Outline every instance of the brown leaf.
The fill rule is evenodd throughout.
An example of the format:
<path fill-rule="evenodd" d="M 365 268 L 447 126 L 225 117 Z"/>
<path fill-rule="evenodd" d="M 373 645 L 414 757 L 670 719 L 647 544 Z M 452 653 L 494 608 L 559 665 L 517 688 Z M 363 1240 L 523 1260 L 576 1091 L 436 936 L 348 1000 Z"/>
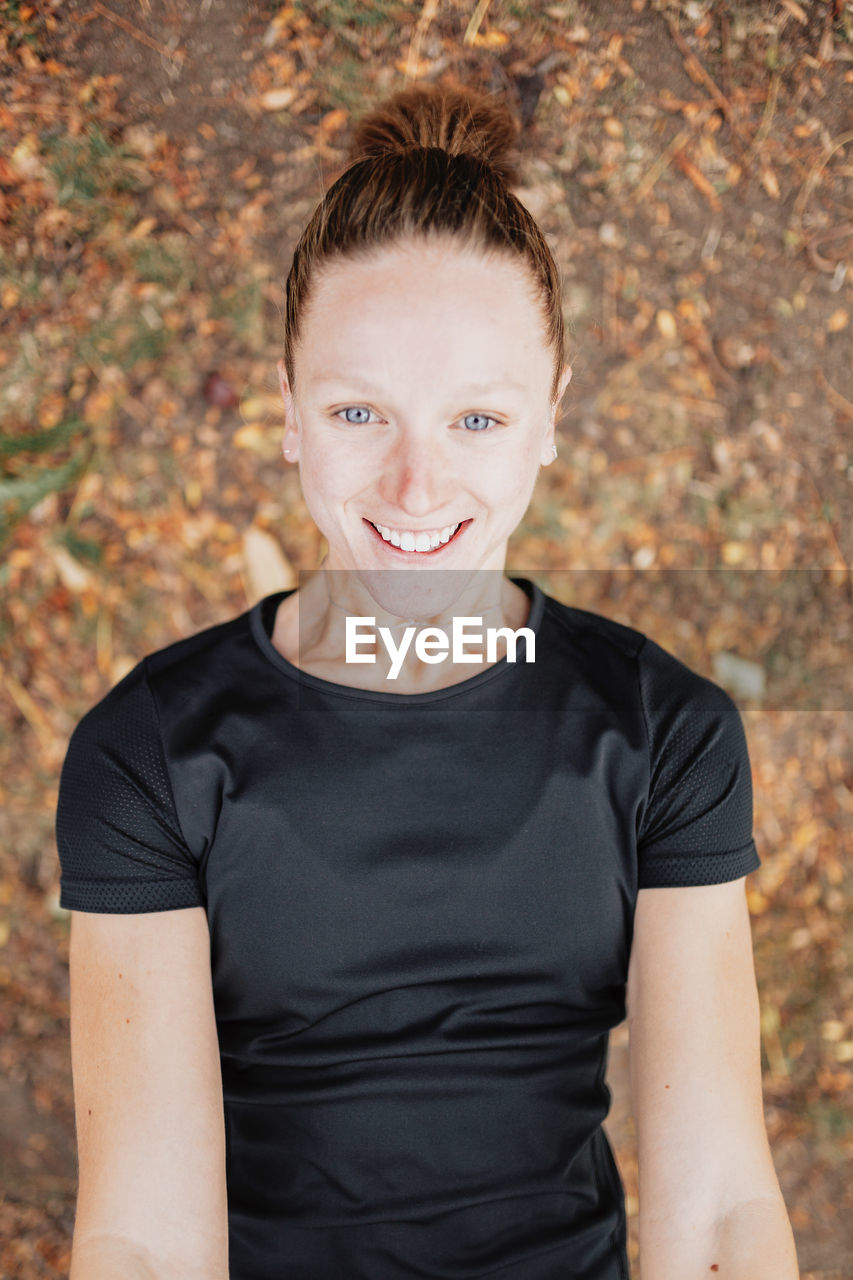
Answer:
<path fill-rule="evenodd" d="M 263 109 L 267 111 L 275 111 L 284 109 L 290 105 L 296 97 L 298 90 L 291 86 L 266 91 L 261 95 L 259 101 Z"/>
<path fill-rule="evenodd" d="M 255 601 L 276 591 L 289 589 L 296 585 L 296 573 L 275 538 L 265 530 L 253 525 L 246 530 L 243 539 L 243 552 L 248 582 L 248 594 Z"/>
<path fill-rule="evenodd" d="M 217 372 L 213 371 L 207 375 L 203 387 L 203 393 L 205 400 L 208 404 L 224 408 L 231 408 L 239 404 L 239 396 L 230 382 Z"/>
<path fill-rule="evenodd" d="M 764 166 L 761 171 L 761 183 L 768 195 L 775 200 L 779 199 L 781 194 L 779 184 L 774 171 L 768 166 Z"/>

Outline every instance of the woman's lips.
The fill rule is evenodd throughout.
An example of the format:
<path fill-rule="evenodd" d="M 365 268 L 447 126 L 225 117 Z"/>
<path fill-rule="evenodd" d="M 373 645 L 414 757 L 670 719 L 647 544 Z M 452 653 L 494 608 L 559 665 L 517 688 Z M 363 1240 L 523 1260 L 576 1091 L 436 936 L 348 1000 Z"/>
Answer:
<path fill-rule="evenodd" d="M 364 522 L 370 527 L 377 541 L 391 552 L 397 555 L 413 561 L 437 555 L 455 542 L 471 522 L 473 518 L 462 521 L 454 533 L 446 543 L 441 543 L 436 547 L 426 551 L 405 551 L 384 539 L 374 524 L 365 517 Z"/>

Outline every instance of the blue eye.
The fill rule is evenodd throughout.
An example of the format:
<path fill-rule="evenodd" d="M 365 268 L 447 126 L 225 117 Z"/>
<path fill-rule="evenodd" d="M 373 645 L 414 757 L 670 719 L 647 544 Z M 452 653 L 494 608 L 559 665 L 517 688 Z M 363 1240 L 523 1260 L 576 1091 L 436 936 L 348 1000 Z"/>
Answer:
<path fill-rule="evenodd" d="M 369 421 L 372 411 L 364 406 L 350 406 L 336 412 L 334 416 L 344 415 L 344 421 L 352 425 L 364 425 Z M 464 430 L 472 433 L 489 430 L 489 424 L 494 423 L 498 420 L 490 416 L 478 413 L 466 414 L 462 420 L 465 425 Z M 363 415 L 354 419 L 350 414 Z M 473 421 L 473 425 L 467 425 Z"/>
<path fill-rule="evenodd" d="M 348 415 L 351 413 L 369 415 L 371 411 L 365 407 L 357 406 L 351 406 L 337 412 L 336 417 L 342 413 Z M 353 425 L 363 425 L 368 419 L 364 417 L 357 419 L 353 419 L 348 417 L 344 420 Z"/>

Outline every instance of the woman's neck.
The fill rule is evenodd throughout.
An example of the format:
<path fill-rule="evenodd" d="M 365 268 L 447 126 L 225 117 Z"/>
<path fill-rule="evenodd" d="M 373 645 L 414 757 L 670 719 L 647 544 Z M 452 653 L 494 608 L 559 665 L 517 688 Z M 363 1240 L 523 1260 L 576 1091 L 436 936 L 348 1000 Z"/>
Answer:
<path fill-rule="evenodd" d="M 531 609 L 528 595 L 500 572 L 454 572 L 454 580 L 445 573 L 405 573 L 412 582 L 392 581 L 388 574 L 356 576 L 353 572 L 319 569 L 280 603 L 271 642 L 292 664 L 323 679 L 352 687 L 398 693 L 422 693 L 444 688 L 468 679 L 507 656 L 507 636 L 501 630 L 516 631 L 525 625 Z"/>

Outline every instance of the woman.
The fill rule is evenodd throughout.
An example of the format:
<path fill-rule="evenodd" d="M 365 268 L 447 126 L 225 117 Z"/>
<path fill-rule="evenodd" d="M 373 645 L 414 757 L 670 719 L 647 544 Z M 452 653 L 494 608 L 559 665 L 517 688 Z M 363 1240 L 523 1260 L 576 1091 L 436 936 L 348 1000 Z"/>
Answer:
<path fill-rule="evenodd" d="M 326 194 L 297 247 L 287 285 L 286 349 L 279 371 L 286 412 L 283 455 L 298 466 L 307 506 L 329 546 L 322 570 L 237 617 L 148 656 L 77 725 L 63 769 L 57 817 L 63 906 L 71 908 L 71 1025 L 80 1173 L 71 1279 L 327 1280 L 497 1276 L 523 1280 L 628 1280 L 623 1186 L 604 1132 L 608 1032 L 628 1014 L 640 1174 L 640 1243 L 644 1280 L 724 1275 L 729 1280 L 794 1280 L 794 1242 L 769 1151 L 762 1113 L 757 1000 L 743 879 L 756 868 L 749 763 L 742 723 L 729 696 L 637 631 L 549 598 L 530 580 L 504 576 L 507 541 L 529 504 L 538 469 L 553 460 L 556 411 L 567 382 L 558 273 L 539 229 L 512 192 L 514 120 L 497 101 L 457 89 L 417 88 L 400 93 L 356 127 L 351 165 Z M 470 641 L 453 653 L 451 631 L 462 619 Z"/>

